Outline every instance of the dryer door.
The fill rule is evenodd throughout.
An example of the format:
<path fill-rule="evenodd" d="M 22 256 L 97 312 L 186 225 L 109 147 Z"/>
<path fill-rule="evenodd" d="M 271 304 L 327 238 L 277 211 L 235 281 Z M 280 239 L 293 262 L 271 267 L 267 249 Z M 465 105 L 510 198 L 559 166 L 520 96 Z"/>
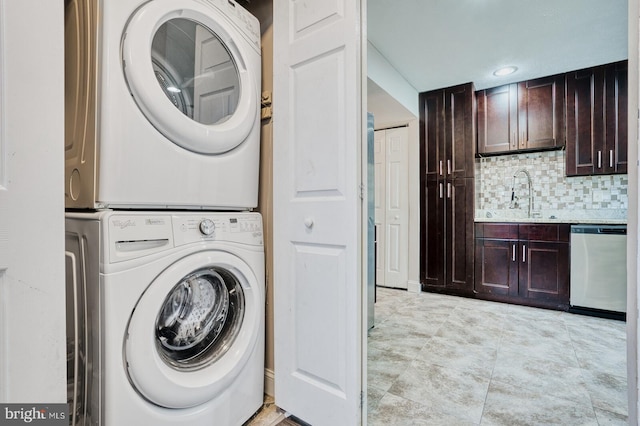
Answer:
<path fill-rule="evenodd" d="M 262 312 L 262 293 L 254 274 L 244 262 L 229 253 L 210 251 L 192 255 L 173 264 L 154 280 L 140 298 L 130 319 L 125 347 L 126 363 L 130 380 L 141 395 L 154 404 L 169 408 L 183 408 L 195 406 L 211 400 L 226 389 L 246 364 L 256 344 Z"/>
<path fill-rule="evenodd" d="M 258 107 L 259 97 L 256 79 L 249 67 L 248 55 L 259 55 L 248 47 L 242 35 L 217 8 L 192 0 L 157 0 L 144 4 L 130 19 L 123 37 L 122 51 L 124 72 L 131 94 L 140 109 L 153 126 L 172 142 L 188 150 L 204 154 L 219 154 L 233 149 L 244 141 L 258 120 Z"/>

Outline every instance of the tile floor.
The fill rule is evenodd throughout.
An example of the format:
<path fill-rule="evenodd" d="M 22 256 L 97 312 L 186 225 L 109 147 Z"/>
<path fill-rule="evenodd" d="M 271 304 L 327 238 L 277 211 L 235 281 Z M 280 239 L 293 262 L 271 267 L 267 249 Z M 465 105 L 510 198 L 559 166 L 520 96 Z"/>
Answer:
<path fill-rule="evenodd" d="M 627 425 L 626 343 L 625 323 L 621 322 L 554 311 L 427 293 L 414 294 L 399 290 L 378 288 L 376 308 L 376 326 L 370 331 L 368 349 L 368 424 L 372 426 L 450 425 Z M 271 397 L 267 397 L 264 408 L 244 426 L 298 425 L 276 406 Z"/>
<path fill-rule="evenodd" d="M 621 322 L 554 311 L 427 293 L 414 294 L 399 290 L 378 288 L 376 308 L 376 326 L 370 331 L 368 349 L 368 423 L 373 426 L 382 425 L 621 425 L 627 424 L 626 341 L 625 323 Z"/>

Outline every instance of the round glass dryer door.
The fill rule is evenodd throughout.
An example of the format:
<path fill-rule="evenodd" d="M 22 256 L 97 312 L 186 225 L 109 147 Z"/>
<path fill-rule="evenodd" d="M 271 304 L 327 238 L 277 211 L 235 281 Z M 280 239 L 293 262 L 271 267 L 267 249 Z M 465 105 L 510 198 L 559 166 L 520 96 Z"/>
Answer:
<path fill-rule="evenodd" d="M 132 312 L 124 342 L 125 365 L 131 382 L 140 395 L 152 403 L 165 408 L 188 408 L 207 402 L 226 390 L 243 369 L 253 353 L 261 328 L 264 294 L 253 272 L 247 264 L 228 252 L 204 251 L 186 257 L 169 266 L 144 291 Z"/>
<path fill-rule="evenodd" d="M 245 54 L 239 33 L 223 18 L 217 9 L 192 0 L 179 1 L 180 8 L 176 10 L 176 2 L 169 0 L 159 0 L 148 3 L 136 12 L 128 24 L 123 42 L 123 64 L 126 80 L 135 102 L 153 126 L 172 142 L 186 149 L 203 154 L 216 154 L 229 151 L 244 141 L 254 125 L 258 112 L 257 104 L 259 100 L 255 83 L 246 66 Z"/>

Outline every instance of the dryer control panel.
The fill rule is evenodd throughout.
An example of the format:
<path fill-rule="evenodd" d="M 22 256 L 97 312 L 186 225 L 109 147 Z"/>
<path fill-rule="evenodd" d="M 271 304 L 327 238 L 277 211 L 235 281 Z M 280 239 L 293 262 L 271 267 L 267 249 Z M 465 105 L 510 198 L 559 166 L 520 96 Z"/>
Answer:
<path fill-rule="evenodd" d="M 211 5 L 217 8 L 242 32 L 244 36 L 258 52 L 260 52 L 261 42 L 260 24 L 257 18 L 240 5 L 234 0 L 204 0 Z"/>

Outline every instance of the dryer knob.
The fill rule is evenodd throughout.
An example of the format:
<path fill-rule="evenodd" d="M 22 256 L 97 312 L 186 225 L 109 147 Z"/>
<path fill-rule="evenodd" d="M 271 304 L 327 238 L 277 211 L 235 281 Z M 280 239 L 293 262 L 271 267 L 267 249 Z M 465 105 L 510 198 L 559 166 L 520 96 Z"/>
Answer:
<path fill-rule="evenodd" d="M 207 236 L 212 235 L 215 230 L 215 225 L 213 221 L 209 219 L 205 219 L 200 222 L 199 228 L 202 234 L 207 235 Z"/>

